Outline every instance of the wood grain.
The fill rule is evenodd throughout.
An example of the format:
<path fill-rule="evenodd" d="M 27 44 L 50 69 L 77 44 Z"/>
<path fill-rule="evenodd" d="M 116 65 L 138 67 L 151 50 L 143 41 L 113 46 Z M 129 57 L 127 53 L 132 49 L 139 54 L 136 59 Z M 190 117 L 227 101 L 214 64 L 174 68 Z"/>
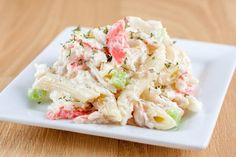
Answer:
<path fill-rule="evenodd" d="M 66 0 L 0 0 L 0 89 L 2 89 L 54 38 L 61 31 L 66 27 L 73 25 L 94 26 L 110 24 L 123 17 L 129 15 L 139 16 L 148 19 L 158 19 L 162 21 L 172 36 L 183 38 L 230 44 L 236 44 L 236 22 L 235 18 L 236 12 L 235 8 L 236 4 L 235 0 L 204 0 L 199 1 L 179 0 L 97 0 Z M 3 122 L 0 122 L 0 156 L 86 156 L 100 156 L 105 157 L 109 156 L 124 157 L 133 156 L 137 157 L 146 156 L 197 157 L 214 156 L 214 157 L 231 156 L 235 156 L 236 152 L 236 125 L 235 120 L 236 109 L 235 105 L 236 99 L 236 75 L 234 74 L 211 141 L 209 146 L 206 150 L 198 151 L 188 151 L 172 149 L 105 138 L 86 135 L 50 129 L 35 127 Z"/>

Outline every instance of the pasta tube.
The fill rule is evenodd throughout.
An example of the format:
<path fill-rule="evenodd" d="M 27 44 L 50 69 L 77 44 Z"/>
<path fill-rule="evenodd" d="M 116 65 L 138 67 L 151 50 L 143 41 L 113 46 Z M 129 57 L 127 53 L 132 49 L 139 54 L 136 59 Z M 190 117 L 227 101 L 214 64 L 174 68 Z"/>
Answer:
<path fill-rule="evenodd" d="M 33 86 L 33 88 L 38 89 L 42 89 L 48 91 L 58 90 L 59 91 L 64 91 L 68 93 L 73 97 L 78 100 L 82 102 L 86 102 L 90 100 L 92 100 L 98 97 L 100 94 L 101 93 L 97 92 L 91 88 L 86 87 L 83 83 L 79 84 L 76 82 L 74 82 L 58 75 L 50 73 L 48 73 L 36 80 Z"/>
<path fill-rule="evenodd" d="M 134 119 L 137 125 L 142 126 L 142 127 L 145 126 L 145 127 L 158 129 L 165 130 L 170 129 L 178 125 L 177 124 L 177 123 L 165 110 L 151 102 L 143 101 L 138 101 L 134 106 Z"/>

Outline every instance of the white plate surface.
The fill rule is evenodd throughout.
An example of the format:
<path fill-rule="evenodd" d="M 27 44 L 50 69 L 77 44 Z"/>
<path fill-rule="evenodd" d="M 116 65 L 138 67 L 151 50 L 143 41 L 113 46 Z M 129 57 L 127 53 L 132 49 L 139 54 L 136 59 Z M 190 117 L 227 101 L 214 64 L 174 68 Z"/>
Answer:
<path fill-rule="evenodd" d="M 203 103 L 203 108 L 199 113 L 186 115 L 183 121 L 177 129 L 166 131 L 154 130 L 132 126 L 119 126 L 107 125 L 85 124 L 75 124 L 70 121 L 64 120 L 51 121 L 45 118 L 46 109 L 46 105 L 33 104 L 28 101 L 27 96 L 27 90 L 33 84 L 35 70 L 34 63 L 46 63 L 51 65 L 57 58 L 60 48 L 60 44 L 67 40 L 71 32 L 72 27 L 66 29 L 35 59 L 0 93 L 0 120 L 14 122 L 23 124 L 70 131 L 75 132 L 118 139 L 131 141 L 148 144 L 175 148 L 188 149 L 201 149 L 206 148 L 209 142 L 221 107 L 229 84 L 234 71 L 236 60 L 236 47 L 224 45 L 176 39 L 178 45 L 187 51 L 192 62 L 194 74 L 200 81 L 199 88 L 197 92 L 197 96 Z"/>

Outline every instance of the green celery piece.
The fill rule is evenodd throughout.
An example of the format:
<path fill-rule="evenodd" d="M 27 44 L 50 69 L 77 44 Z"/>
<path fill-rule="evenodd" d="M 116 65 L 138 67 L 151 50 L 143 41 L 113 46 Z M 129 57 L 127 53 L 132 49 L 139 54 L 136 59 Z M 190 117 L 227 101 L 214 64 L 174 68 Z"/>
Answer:
<path fill-rule="evenodd" d="M 171 116 L 176 122 L 178 125 L 180 123 L 182 116 L 182 112 L 179 108 L 175 107 L 171 107 L 173 108 L 170 108 L 166 110 L 167 114 Z"/>
<path fill-rule="evenodd" d="M 111 77 L 112 76 L 110 80 L 110 82 L 112 85 L 118 89 L 124 89 L 127 82 L 126 77 L 127 79 L 127 75 L 124 71 L 118 70 L 112 70 L 110 73 Z"/>
<path fill-rule="evenodd" d="M 37 102 L 45 102 L 49 100 L 49 95 L 47 91 L 46 90 L 36 89 L 29 89 L 28 92 L 28 96 L 29 100 Z"/>

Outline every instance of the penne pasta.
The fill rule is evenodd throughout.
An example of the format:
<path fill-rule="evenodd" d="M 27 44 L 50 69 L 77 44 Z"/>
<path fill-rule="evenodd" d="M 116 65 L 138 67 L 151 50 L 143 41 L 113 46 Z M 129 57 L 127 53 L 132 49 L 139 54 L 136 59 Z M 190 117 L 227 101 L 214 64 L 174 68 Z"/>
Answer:
<path fill-rule="evenodd" d="M 101 94 L 97 92 L 94 89 L 86 87 L 84 84 L 79 84 L 76 82 L 74 82 L 65 78 L 54 74 L 48 73 L 47 73 L 34 82 L 33 87 L 33 88 L 46 90 L 49 91 L 57 90 L 60 91 L 64 91 L 71 94 L 71 96 L 80 101 L 85 102 L 92 100 L 96 98 Z"/>
<path fill-rule="evenodd" d="M 121 94 L 118 98 L 117 101 L 118 107 L 121 113 L 122 117 L 122 119 L 121 124 L 124 125 L 127 123 L 128 119 L 132 117 L 132 115 L 133 107 L 132 102 L 138 100 L 140 96 L 143 92 L 146 87 L 149 86 L 155 76 L 154 73 L 147 72 L 147 74 L 144 74 L 140 76 L 138 75 L 131 80 L 129 85 L 126 88 Z"/>
<path fill-rule="evenodd" d="M 134 119 L 136 123 L 140 126 L 144 126 L 150 128 L 165 130 L 170 129 L 176 126 L 177 126 L 177 124 L 175 120 L 169 115 L 165 111 L 165 110 L 151 102 L 143 101 L 139 101 L 133 106 L 135 106 L 134 115 Z"/>

